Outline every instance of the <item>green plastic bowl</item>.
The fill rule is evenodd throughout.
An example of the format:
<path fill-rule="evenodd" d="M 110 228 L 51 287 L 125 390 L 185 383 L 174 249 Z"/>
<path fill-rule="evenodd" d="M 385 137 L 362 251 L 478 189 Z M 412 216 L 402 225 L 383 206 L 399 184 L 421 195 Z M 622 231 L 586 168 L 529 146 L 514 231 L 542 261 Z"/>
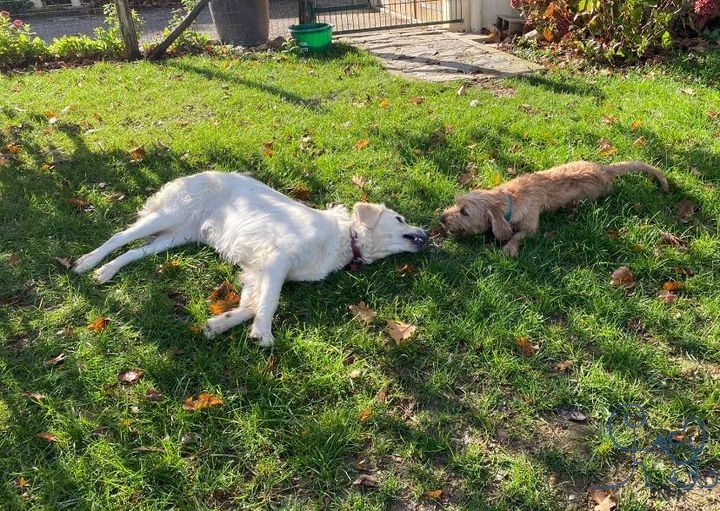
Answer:
<path fill-rule="evenodd" d="M 309 23 L 305 24 L 291 25 L 289 28 L 291 36 L 298 42 L 302 52 L 320 52 L 324 51 L 330 46 L 332 37 L 332 26 L 326 23 Z"/>

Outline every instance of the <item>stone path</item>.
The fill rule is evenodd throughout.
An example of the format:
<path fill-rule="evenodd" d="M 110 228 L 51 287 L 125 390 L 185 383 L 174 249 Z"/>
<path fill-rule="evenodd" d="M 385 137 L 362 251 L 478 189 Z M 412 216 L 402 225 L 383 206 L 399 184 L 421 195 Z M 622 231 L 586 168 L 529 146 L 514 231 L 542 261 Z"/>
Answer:
<path fill-rule="evenodd" d="M 497 48 L 494 44 L 483 44 L 481 35 L 451 32 L 436 26 L 418 26 L 410 28 L 385 30 L 360 33 L 335 35 L 333 40 L 346 42 L 365 49 L 378 57 L 390 72 L 410 78 L 432 81 L 479 80 L 529 73 L 542 69 L 539 65 L 523 60 Z M 28 20 L 34 32 L 47 42 L 64 35 L 80 34 L 93 35 L 94 28 L 103 25 L 103 16 L 91 12 L 83 15 L 62 15 L 34 17 Z M 270 38 L 289 35 L 288 27 L 297 22 L 297 5 L 294 0 L 285 0 L 271 3 Z M 159 39 L 172 15 L 170 9 L 165 8 L 141 9 L 140 14 L 143 20 L 142 39 Z M 192 28 L 213 38 L 218 38 L 209 13 L 206 8 L 193 23 Z"/>

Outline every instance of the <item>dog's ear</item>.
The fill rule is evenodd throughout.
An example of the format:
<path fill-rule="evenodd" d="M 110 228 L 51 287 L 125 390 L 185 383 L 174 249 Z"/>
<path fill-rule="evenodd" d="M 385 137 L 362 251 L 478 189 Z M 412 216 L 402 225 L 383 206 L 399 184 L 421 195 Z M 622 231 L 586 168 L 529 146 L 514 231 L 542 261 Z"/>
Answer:
<path fill-rule="evenodd" d="M 508 220 L 505 219 L 504 212 L 494 208 L 488 210 L 488 214 L 493 235 L 498 241 L 505 241 L 511 238 L 513 234 L 513 230 L 511 225 Z"/>
<path fill-rule="evenodd" d="M 361 202 L 355 205 L 353 211 L 353 216 L 362 224 L 370 228 L 374 227 L 379 220 L 381 215 L 385 208 L 383 205 Z"/>

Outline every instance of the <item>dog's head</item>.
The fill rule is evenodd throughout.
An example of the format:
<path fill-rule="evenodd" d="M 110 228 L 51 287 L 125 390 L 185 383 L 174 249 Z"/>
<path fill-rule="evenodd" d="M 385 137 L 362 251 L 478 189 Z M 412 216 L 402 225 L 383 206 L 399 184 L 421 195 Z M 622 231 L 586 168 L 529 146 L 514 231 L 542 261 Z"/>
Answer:
<path fill-rule="evenodd" d="M 358 203 L 354 206 L 352 217 L 354 224 L 358 227 L 357 231 L 363 260 L 368 263 L 395 253 L 406 252 L 417 252 L 426 246 L 428 241 L 428 234 L 421 228 L 407 224 L 403 216 L 381 204 L 365 203 Z"/>
<path fill-rule="evenodd" d="M 455 204 L 445 209 L 440 217 L 440 222 L 449 233 L 455 235 L 481 234 L 491 229 L 495 238 L 501 241 L 509 239 L 512 235 L 512 226 L 506 218 L 507 204 L 503 196 L 499 194 L 480 190 L 475 190 L 458 198 Z"/>

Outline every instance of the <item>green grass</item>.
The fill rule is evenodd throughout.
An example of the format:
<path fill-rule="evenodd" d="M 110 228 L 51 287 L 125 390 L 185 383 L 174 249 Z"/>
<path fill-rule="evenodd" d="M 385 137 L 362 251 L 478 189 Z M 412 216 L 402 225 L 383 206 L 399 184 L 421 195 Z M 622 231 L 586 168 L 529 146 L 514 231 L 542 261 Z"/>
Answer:
<path fill-rule="evenodd" d="M 458 96 L 458 84 L 428 84 L 391 77 L 369 56 L 342 45 L 327 59 L 276 55 L 235 58 L 187 57 L 162 63 L 108 64 L 0 77 L 0 257 L 0 507 L 4 509 L 155 510 L 164 509 L 463 509 L 538 510 L 591 509 L 589 485 L 621 481 L 632 461 L 611 444 L 604 423 L 616 405 L 632 402 L 644 405 L 650 419 L 641 436 L 646 445 L 696 415 L 706 423 L 710 441 L 699 460 L 703 473 L 719 469 L 720 377 L 720 191 L 720 94 L 710 78 L 720 70 L 718 54 L 620 73 L 576 75 L 560 70 L 473 87 Z M 208 169 L 249 171 L 283 192 L 309 189 L 312 204 L 381 201 L 404 214 L 411 223 L 435 227 L 437 212 L 463 190 L 457 178 L 475 163 L 477 187 L 579 158 L 607 161 L 637 159 L 655 163 L 667 173 L 673 189 L 665 196 L 646 176 L 624 176 L 607 198 L 543 216 L 540 233 L 525 242 L 517 259 L 508 260 L 490 238 L 443 239 L 423 253 L 397 255 L 354 272 L 339 271 L 320 283 L 287 283 L 274 322 L 275 348 L 263 351 L 248 338 L 245 324 L 210 342 L 191 329 L 207 320 L 209 291 L 236 272 L 208 248 L 188 246 L 131 264 L 104 287 L 64 269 L 55 258 L 79 257 L 128 224 L 150 193 L 172 178 Z M 674 467 L 665 453 L 643 456 L 659 489 L 646 489 L 639 475 L 617 495 L 623 509 L 688 509 L 719 504 L 718 490 L 677 491 L 667 478 Z M 416 336 L 398 347 L 383 330 L 388 318 L 417 325 Z M 224 405 L 196 412 L 183 410 L 183 400 L 203 391 L 221 396 Z M 370 327 L 352 319 L 347 307 L 363 300 L 379 314 Z M 636 275 L 633 289 L 611 287 L 610 273 L 624 264 Z M 677 303 L 667 306 L 656 297 L 664 281 L 683 280 Z M 573 407 L 587 415 L 586 423 L 571 423 L 557 415 L 560 407 Z M 685 199 L 699 206 L 687 223 L 677 217 L 674 206 Z M 131 368 L 145 371 L 138 385 L 119 385 L 118 374 Z M 535 356 L 525 357 L 515 344 L 521 336 L 540 347 Z M 685 250 L 662 242 L 662 231 L 686 239 Z M 111 319 L 106 329 L 97 333 L 86 327 L 99 316 Z M 618 151 L 602 158 L 597 142 L 604 137 Z M 79 210 L 67 202 L 71 197 L 89 200 L 93 208 Z M 141 145 L 147 155 L 135 162 L 128 152 Z M 408 262 L 419 270 L 407 276 L 396 270 Z M 363 191 L 351 181 L 354 175 L 371 181 Z M 158 403 L 145 397 L 149 388 L 165 395 Z M 57 443 L 35 437 L 44 431 L 56 435 Z M 62 352 L 66 360 L 54 366 L 46 362 Z M 562 372 L 554 367 L 563 360 L 573 364 Z M 363 474 L 372 478 L 363 485 L 353 483 Z M 375 397 L 387 386 L 386 400 Z M 40 401 L 25 392 L 43 393 Z"/>

